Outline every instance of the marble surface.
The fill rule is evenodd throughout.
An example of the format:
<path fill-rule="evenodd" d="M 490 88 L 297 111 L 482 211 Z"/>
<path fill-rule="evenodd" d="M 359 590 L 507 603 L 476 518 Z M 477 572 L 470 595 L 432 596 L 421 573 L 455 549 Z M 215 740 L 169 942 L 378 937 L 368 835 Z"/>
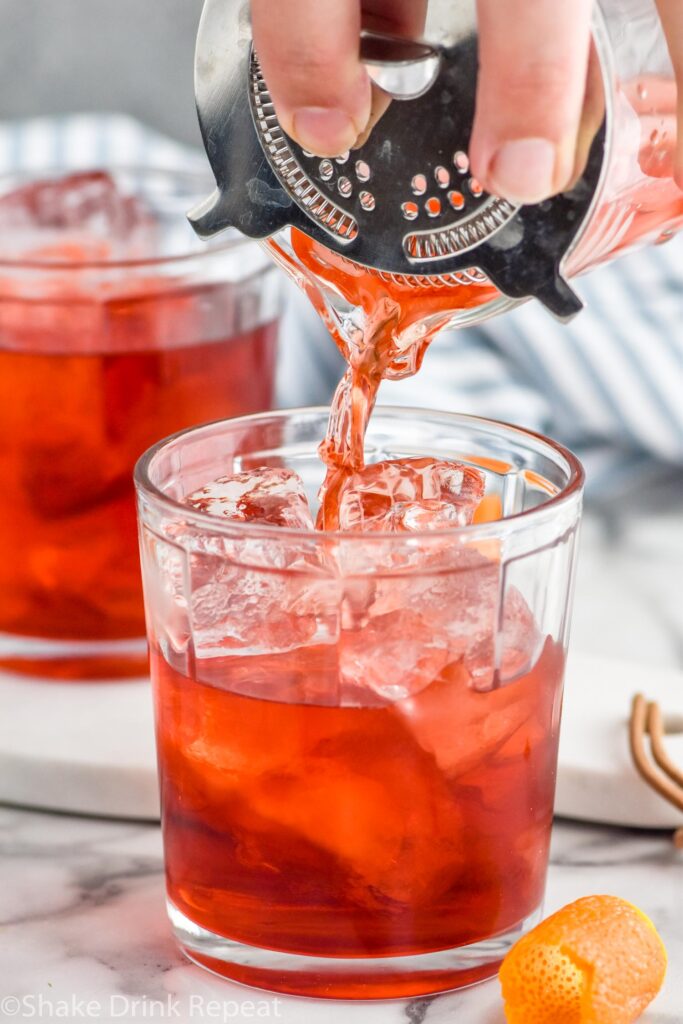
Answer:
<path fill-rule="evenodd" d="M 279 997 L 234 985 L 212 976 L 184 960 L 175 947 L 165 918 L 160 833 L 154 825 L 109 822 L 12 809 L 0 810 L 0 1020 L 50 1019 L 114 1021 L 119 1020 L 241 1021 L 270 1019 L 296 1024 L 505 1024 L 497 982 L 493 981 L 458 994 L 398 1002 L 353 1004 Z M 683 853 L 675 851 L 669 835 L 560 823 L 555 828 L 546 906 L 548 912 L 582 895 L 607 891 L 638 903 L 653 918 L 669 950 L 670 968 L 665 988 L 642 1020 L 642 1024 L 680 1024 L 683 1014 Z"/>

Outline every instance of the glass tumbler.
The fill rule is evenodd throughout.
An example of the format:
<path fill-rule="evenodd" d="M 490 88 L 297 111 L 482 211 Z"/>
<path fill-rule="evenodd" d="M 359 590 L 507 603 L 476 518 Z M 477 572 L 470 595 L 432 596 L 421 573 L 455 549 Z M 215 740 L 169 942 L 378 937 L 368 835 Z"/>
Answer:
<path fill-rule="evenodd" d="M 208 248 L 196 239 L 185 219 L 185 210 L 207 186 L 202 175 L 146 167 L 68 174 L 63 170 L 16 174 L 0 179 L 0 647 L 0 668 L 40 677 L 82 679 L 131 677 L 147 670 L 132 470 L 137 459 L 155 439 L 198 422 L 251 412 L 272 406 L 279 307 L 279 276 L 257 245 L 233 233 Z"/>
<path fill-rule="evenodd" d="M 552 820 L 563 677 L 583 475 L 575 456 L 550 440 L 507 425 L 466 416 L 381 407 L 369 422 L 367 461 L 418 455 L 457 460 L 483 470 L 488 488 L 474 525 L 432 532 L 387 535 L 297 530 L 215 518 L 183 503 L 185 497 L 218 477 L 265 466 L 288 467 L 299 472 L 313 506 L 323 470 L 315 451 L 326 425 L 326 409 L 296 410 L 224 421 L 182 432 L 147 451 L 136 467 L 142 565 L 154 693 L 169 915 L 177 940 L 190 959 L 234 980 L 282 992 L 338 998 L 404 997 L 456 988 L 491 976 L 514 941 L 540 918 Z"/>

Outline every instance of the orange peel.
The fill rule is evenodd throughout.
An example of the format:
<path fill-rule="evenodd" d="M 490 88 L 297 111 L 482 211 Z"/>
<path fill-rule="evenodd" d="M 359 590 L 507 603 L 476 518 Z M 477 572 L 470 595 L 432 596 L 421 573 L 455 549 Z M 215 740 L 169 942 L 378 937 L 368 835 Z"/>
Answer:
<path fill-rule="evenodd" d="M 667 964 L 666 950 L 650 919 L 635 906 L 614 896 L 596 895 L 578 900 L 549 917 L 516 943 L 504 959 L 499 973 L 508 1024 L 633 1024 L 658 993 L 663 983 Z"/>

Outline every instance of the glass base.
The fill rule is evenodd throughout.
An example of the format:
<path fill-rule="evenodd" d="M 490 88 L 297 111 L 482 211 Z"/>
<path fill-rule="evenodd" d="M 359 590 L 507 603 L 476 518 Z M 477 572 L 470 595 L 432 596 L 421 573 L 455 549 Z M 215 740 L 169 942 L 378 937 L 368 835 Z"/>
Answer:
<path fill-rule="evenodd" d="M 392 957 L 350 958 L 319 957 L 274 951 L 244 944 L 213 933 L 194 923 L 167 900 L 167 909 L 175 936 L 182 950 L 190 960 L 214 973 L 246 985 L 280 993 L 319 998 L 365 1000 L 405 998 L 444 992 L 476 984 L 495 975 L 503 958 L 516 941 L 541 920 L 541 906 L 514 928 L 504 934 L 469 945 L 430 953 Z"/>
<path fill-rule="evenodd" d="M 118 640 L 82 641 L 75 639 L 57 640 L 0 633 L 0 670 L 46 680 L 82 681 L 99 680 L 109 681 L 147 676 L 149 670 L 146 638 L 138 638 Z"/>

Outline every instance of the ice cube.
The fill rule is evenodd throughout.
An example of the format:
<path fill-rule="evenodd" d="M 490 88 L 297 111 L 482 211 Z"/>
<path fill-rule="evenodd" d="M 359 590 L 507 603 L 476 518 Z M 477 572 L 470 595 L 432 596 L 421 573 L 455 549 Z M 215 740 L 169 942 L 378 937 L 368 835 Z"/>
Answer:
<path fill-rule="evenodd" d="M 532 709 L 525 688 L 504 687 L 481 693 L 472 688 L 470 675 L 461 660 L 450 664 L 441 676 L 419 694 L 394 705 L 393 711 L 402 718 L 421 747 L 434 756 L 441 770 L 450 777 L 457 776 L 475 767 L 508 739 L 530 716 Z"/>
<path fill-rule="evenodd" d="M 64 263 L 106 259 L 124 254 L 116 249 L 116 242 L 138 247 L 143 239 L 149 241 L 154 219 L 138 197 L 125 194 L 110 175 L 103 171 L 88 171 L 32 182 L 0 197 L 0 229 L 3 234 L 3 248 L 9 247 L 13 255 L 54 260 Z M 141 255 L 136 250 L 129 255 Z"/>
<path fill-rule="evenodd" d="M 244 542 L 200 532 L 193 524 L 178 520 L 164 528 L 169 544 L 163 546 L 154 559 L 158 591 L 165 594 L 164 631 L 173 633 L 174 644 L 192 639 L 200 674 L 199 659 L 232 655 L 280 653 L 313 643 L 332 643 L 337 639 L 340 598 L 339 578 L 327 570 L 320 559 L 287 544 L 263 545 L 255 550 L 249 538 Z M 173 625 L 177 620 L 185 624 L 179 629 Z M 174 557 L 165 557 L 167 547 Z"/>
<path fill-rule="evenodd" d="M 407 700 L 394 703 L 392 711 L 403 719 L 420 746 L 435 758 L 440 768 L 447 776 L 453 777 L 476 771 L 488 758 L 496 757 L 500 761 L 527 756 L 531 749 L 548 737 L 553 726 L 559 693 L 557 684 L 562 672 L 562 654 L 548 641 L 535 666 L 514 682 L 482 692 L 472 685 L 472 678 L 463 660 L 451 663 L 431 685 Z"/>
<path fill-rule="evenodd" d="M 413 547 L 378 538 L 353 550 L 341 539 L 337 556 L 344 572 L 367 571 L 359 562 L 365 559 L 377 569 L 371 587 L 365 587 L 366 608 L 354 608 L 355 623 L 343 614 L 339 659 L 343 694 L 356 694 L 361 686 L 387 700 L 402 700 L 427 688 L 451 660 L 468 657 L 470 646 L 489 643 L 488 665 L 493 666 L 493 640 L 497 628 L 498 567 L 473 548 L 435 541 Z M 339 522 L 342 530 L 390 534 L 436 530 L 470 523 L 485 490 L 483 473 L 458 463 L 424 458 L 381 461 L 354 475 L 341 491 Z"/>
<path fill-rule="evenodd" d="M 191 632 L 189 622 L 186 578 L 187 554 L 180 544 L 175 542 L 180 530 L 175 523 L 164 529 L 164 539 L 144 525 L 140 537 L 140 550 L 145 588 L 146 610 L 152 632 L 161 644 L 171 664 L 178 665 L 175 655 L 187 653 Z"/>
<path fill-rule="evenodd" d="M 370 614 L 388 615 L 388 610 L 406 606 L 428 623 L 437 644 L 446 646 L 446 661 L 430 684 L 393 703 L 396 713 L 403 717 L 420 746 L 435 758 L 441 769 L 449 775 L 460 775 L 480 763 L 482 758 L 507 742 L 531 718 L 538 689 L 534 667 L 539 656 L 540 638 L 534 617 L 520 591 L 505 582 L 502 562 L 481 554 L 476 548 L 452 549 L 450 570 L 418 573 L 377 580 L 377 590 Z"/>
<path fill-rule="evenodd" d="M 504 577 L 501 561 L 483 556 L 475 546 L 450 544 L 415 551 L 411 563 L 404 572 L 379 572 L 374 577 L 374 588 L 365 619 L 382 618 L 403 609 L 410 609 L 429 627 L 438 647 L 447 647 L 448 655 L 445 663 L 462 661 L 473 687 L 484 690 L 513 678 L 528 669 L 538 652 L 539 636 L 532 613 L 520 592 L 508 584 L 503 595 Z"/>
<path fill-rule="evenodd" d="M 337 637 L 338 603 L 339 588 L 337 578 L 289 570 L 280 573 L 269 570 L 260 570 L 224 562 L 213 579 L 192 591 L 191 608 L 191 627 L 197 658 L 223 656 L 231 654 L 250 655 L 286 652 L 312 643 L 332 643 Z"/>
<path fill-rule="evenodd" d="M 340 494 L 339 529 L 372 532 L 428 531 L 469 524 L 484 493 L 485 482 L 483 474 L 477 470 L 459 463 L 425 458 L 409 458 L 379 462 L 368 466 L 352 476 L 344 486 Z"/>
<path fill-rule="evenodd" d="M 339 665 L 343 702 L 364 704 L 363 692 L 368 690 L 389 701 L 400 700 L 420 692 L 436 678 L 449 660 L 448 635 L 407 607 L 384 614 L 371 617 L 364 627 L 353 630 L 342 630 L 339 643 Z"/>
<path fill-rule="evenodd" d="M 497 650 L 496 644 L 501 641 L 501 676 L 525 670 L 536 648 L 537 632 L 527 605 L 517 591 L 509 587 L 503 605 L 503 629 L 499 629 L 501 564 L 484 556 L 475 547 L 442 544 L 420 545 L 409 553 L 399 552 L 394 571 L 387 571 L 390 552 L 385 552 L 383 566 L 371 577 L 352 577 L 359 586 L 363 581 L 372 585 L 358 591 L 366 600 L 365 606 L 357 605 L 353 617 L 342 614 L 340 641 L 340 669 L 344 694 L 357 694 L 362 686 L 387 700 L 402 700 L 427 688 L 449 663 L 463 663 L 472 685 L 482 689 L 492 686 Z M 366 557 L 374 557 L 371 549 Z"/>
<path fill-rule="evenodd" d="M 196 510 L 218 517 L 241 522 L 255 522 L 297 529 L 314 530 L 314 522 L 308 504 L 303 482 L 296 472 L 288 469 L 264 467 L 229 476 L 224 476 L 195 491 L 184 499 L 185 503 Z"/>
<path fill-rule="evenodd" d="M 459 636 L 460 643 L 465 642 L 464 659 L 474 688 L 484 691 L 497 684 L 504 685 L 517 677 L 530 668 L 539 649 L 541 639 L 533 616 L 523 596 L 515 586 L 508 586 L 503 596 L 499 597 L 498 581 L 487 574 L 487 580 L 482 589 L 480 600 L 480 617 L 476 627 Z M 494 679 L 493 671 L 496 658 L 496 644 L 500 648 L 498 652 L 498 678 Z M 499 616 L 499 604 L 503 605 Z"/>
<path fill-rule="evenodd" d="M 316 545 L 319 535 L 313 533 L 314 524 L 300 477 L 290 469 L 263 467 L 215 480 L 184 498 L 184 504 L 213 517 L 234 522 L 249 522 L 311 531 L 311 538 L 212 537 L 188 525 L 192 554 L 190 563 L 192 632 L 197 658 L 238 653 L 242 655 L 285 652 L 311 643 L 328 643 L 336 640 L 340 585 L 334 569 L 326 564 Z"/>
<path fill-rule="evenodd" d="M 54 229 L 86 229 L 104 238 L 108 232 L 120 236 L 143 223 L 149 223 L 150 216 L 137 197 L 123 194 L 110 174 L 103 171 L 88 171 L 74 173 L 60 178 L 46 179 L 30 183 L 5 195 L 0 198 L 0 225 L 3 229 L 15 227 L 28 227 Z"/>

